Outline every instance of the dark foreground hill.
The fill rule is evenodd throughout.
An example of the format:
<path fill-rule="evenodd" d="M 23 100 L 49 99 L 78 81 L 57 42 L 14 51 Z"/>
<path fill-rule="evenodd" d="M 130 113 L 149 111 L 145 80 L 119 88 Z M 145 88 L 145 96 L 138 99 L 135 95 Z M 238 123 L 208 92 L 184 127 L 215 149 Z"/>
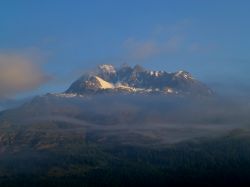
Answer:
<path fill-rule="evenodd" d="M 5 111 L 0 114 L 0 186 L 89 186 L 202 186 L 238 186 L 249 185 L 250 161 L 250 141 L 248 107 L 238 103 L 228 102 L 213 98 L 187 98 L 172 96 L 168 97 L 162 96 L 138 96 L 134 95 L 82 97 L 82 96 L 67 97 L 60 95 L 49 94 L 44 96 L 38 97 L 16 109 Z"/>

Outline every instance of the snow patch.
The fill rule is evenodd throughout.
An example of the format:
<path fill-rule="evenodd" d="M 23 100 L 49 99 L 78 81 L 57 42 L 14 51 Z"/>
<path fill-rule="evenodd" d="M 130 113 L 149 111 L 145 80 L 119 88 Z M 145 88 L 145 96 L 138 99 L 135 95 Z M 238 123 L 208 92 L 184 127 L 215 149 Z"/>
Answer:
<path fill-rule="evenodd" d="M 114 85 L 108 82 L 97 76 L 95 76 L 96 80 L 99 82 L 101 90 L 102 89 L 113 89 L 114 87 Z"/>
<path fill-rule="evenodd" d="M 184 77 L 186 79 L 194 79 L 190 74 L 184 71 L 179 71 L 174 75 L 177 77 Z"/>
<path fill-rule="evenodd" d="M 171 88 L 168 87 L 164 90 L 168 93 L 173 93 L 175 91 Z"/>
<path fill-rule="evenodd" d="M 157 77 L 159 76 L 164 72 L 158 71 L 151 71 L 148 73 L 152 76 L 153 76 Z"/>

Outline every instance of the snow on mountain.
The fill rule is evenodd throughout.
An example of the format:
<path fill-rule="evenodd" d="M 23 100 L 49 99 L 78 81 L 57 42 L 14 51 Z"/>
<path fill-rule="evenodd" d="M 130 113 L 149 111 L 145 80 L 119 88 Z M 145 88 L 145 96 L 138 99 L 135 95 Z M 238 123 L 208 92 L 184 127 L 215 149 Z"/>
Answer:
<path fill-rule="evenodd" d="M 175 72 L 175 77 L 182 77 L 186 79 L 194 79 L 191 75 L 191 74 L 185 71 L 181 71 L 183 70 L 179 71 L 176 73 Z"/>
<path fill-rule="evenodd" d="M 105 73 L 114 74 L 116 73 L 116 69 L 114 68 L 115 67 L 109 64 L 102 64 L 104 65 L 99 65 L 99 69 Z"/>
<path fill-rule="evenodd" d="M 152 77 L 153 76 L 157 77 L 161 75 L 163 73 L 160 71 L 149 71 L 149 73 Z"/>
<path fill-rule="evenodd" d="M 115 88 L 123 90 L 126 90 L 131 92 L 135 92 L 137 90 L 135 88 L 131 87 L 128 86 L 128 85 L 120 83 L 121 82 L 119 82 L 115 84 Z"/>
<path fill-rule="evenodd" d="M 97 76 L 95 76 L 95 77 L 99 83 L 100 87 L 100 89 L 113 89 L 114 87 L 114 85 L 113 84 L 106 81 Z"/>
<path fill-rule="evenodd" d="M 84 95 L 104 93 L 124 93 L 153 94 L 161 94 L 168 95 L 172 94 L 185 95 L 204 95 L 208 96 L 213 94 L 213 91 L 204 84 L 192 77 L 191 73 L 184 71 L 180 71 L 173 73 L 169 73 L 165 71 L 158 71 L 146 70 L 141 66 L 137 65 L 133 67 L 128 66 L 124 66 L 120 68 L 116 69 L 113 65 L 103 64 L 98 67 L 99 71 L 95 73 L 87 74 L 84 75 L 72 84 L 66 92 L 68 94 L 79 94 Z"/>

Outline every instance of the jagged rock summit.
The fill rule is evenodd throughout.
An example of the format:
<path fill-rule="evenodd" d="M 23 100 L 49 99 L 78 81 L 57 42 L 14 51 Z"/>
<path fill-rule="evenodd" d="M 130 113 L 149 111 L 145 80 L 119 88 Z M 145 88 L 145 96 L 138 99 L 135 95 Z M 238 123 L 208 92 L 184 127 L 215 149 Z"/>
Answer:
<path fill-rule="evenodd" d="M 197 95 L 208 96 L 213 95 L 213 91 L 204 84 L 194 78 L 189 72 L 185 71 L 180 71 L 172 73 L 169 73 L 165 71 L 159 71 L 147 70 L 140 65 L 136 65 L 133 67 L 126 65 L 120 68 L 116 68 L 112 65 L 108 64 L 102 64 L 104 65 L 99 65 L 96 71 L 90 72 L 85 74 L 73 83 L 65 93 L 68 94 L 82 95 L 101 94 L 106 93 L 139 94 L 152 94 L 175 95 Z"/>

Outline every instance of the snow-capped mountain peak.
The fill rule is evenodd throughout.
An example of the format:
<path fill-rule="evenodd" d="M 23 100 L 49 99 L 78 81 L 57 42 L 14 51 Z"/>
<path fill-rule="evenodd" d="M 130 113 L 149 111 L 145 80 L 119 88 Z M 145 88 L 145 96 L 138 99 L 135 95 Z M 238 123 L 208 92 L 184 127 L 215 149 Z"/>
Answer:
<path fill-rule="evenodd" d="M 110 64 L 102 64 L 101 66 L 100 64 L 98 68 L 100 68 L 98 69 L 105 73 L 114 74 L 116 73 L 116 70 L 114 66 Z"/>
<path fill-rule="evenodd" d="M 131 94 L 129 93 L 144 94 L 161 94 L 168 95 L 172 94 L 185 95 L 212 95 L 214 92 L 205 85 L 197 80 L 193 78 L 191 74 L 185 71 L 180 71 L 173 73 L 169 73 L 165 71 L 159 71 L 147 70 L 137 64 L 135 67 L 128 67 L 130 66 L 122 67 L 117 69 L 111 65 L 105 64 L 99 66 L 100 71 L 90 74 L 81 76 L 81 78 L 74 82 L 66 92 L 67 93 L 79 94 L 80 95 L 98 93 L 124 93 Z"/>

